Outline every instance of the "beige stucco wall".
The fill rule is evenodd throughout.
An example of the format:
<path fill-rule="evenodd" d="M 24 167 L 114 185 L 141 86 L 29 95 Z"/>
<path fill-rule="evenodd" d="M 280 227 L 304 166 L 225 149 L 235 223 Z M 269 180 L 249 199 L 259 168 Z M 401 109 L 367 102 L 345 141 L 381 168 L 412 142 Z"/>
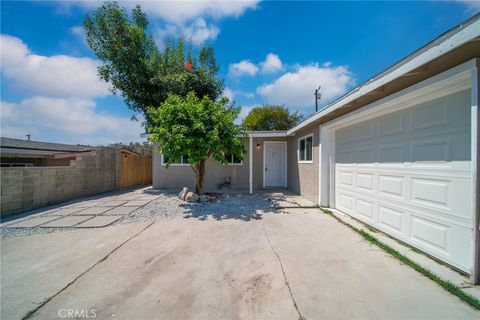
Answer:
<path fill-rule="evenodd" d="M 225 177 L 231 177 L 232 181 L 231 189 L 249 191 L 249 152 L 248 139 L 245 146 L 247 152 L 241 165 L 223 165 L 213 159 L 209 159 L 206 165 L 205 190 L 217 190 L 219 184 L 225 180 Z M 189 165 L 173 165 L 168 168 L 161 164 L 161 156 L 158 151 L 153 153 L 153 187 L 156 189 L 172 189 L 177 190 L 185 186 L 193 189 L 195 185 L 195 174 Z M 263 188 L 263 157 L 264 141 L 286 141 L 286 138 L 253 138 L 253 169 L 252 173 L 254 190 L 258 190 Z M 158 150 L 158 144 L 155 144 L 155 150 Z M 256 148 L 258 143 L 261 148 Z M 287 153 L 289 151 L 287 146 Z"/>
<path fill-rule="evenodd" d="M 295 133 L 295 136 L 288 137 L 288 154 L 287 161 L 288 165 L 287 169 L 288 179 L 288 187 L 291 191 L 299 194 L 316 204 L 318 202 L 319 160 L 319 153 L 318 149 L 319 141 L 319 129 L 317 124 L 313 124 Z M 298 163 L 298 139 L 309 134 L 313 134 L 313 163 Z"/>
<path fill-rule="evenodd" d="M 228 165 L 223 165 L 213 159 L 209 159 L 206 164 L 206 170 L 205 183 L 204 187 L 206 191 L 211 190 L 217 190 L 219 184 L 224 182 L 226 177 L 231 177 L 232 184 L 231 187 L 232 190 L 248 190 L 249 186 L 249 160 L 247 154 L 242 164 Z M 154 144 L 155 150 L 153 154 L 153 188 L 158 189 L 179 189 L 185 186 L 191 189 L 195 188 L 195 175 L 192 169 L 189 165 L 172 165 L 167 169 L 161 162 L 161 156 L 158 151 L 158 144 Z"/>

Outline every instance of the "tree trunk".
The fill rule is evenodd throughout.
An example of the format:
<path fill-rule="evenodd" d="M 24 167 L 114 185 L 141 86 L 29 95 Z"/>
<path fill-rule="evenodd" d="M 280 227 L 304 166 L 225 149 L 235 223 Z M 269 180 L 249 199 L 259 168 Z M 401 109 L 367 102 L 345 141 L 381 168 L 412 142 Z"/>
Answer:
<path fill-rule="evenodd" d="M 196 166 L 196 192 L 198 195 L 202 195 L 204 191 L 203 189 L 204 185 L 205 171 L 205 165 L 206 161 L 205 160 L 201 160 Z"/>

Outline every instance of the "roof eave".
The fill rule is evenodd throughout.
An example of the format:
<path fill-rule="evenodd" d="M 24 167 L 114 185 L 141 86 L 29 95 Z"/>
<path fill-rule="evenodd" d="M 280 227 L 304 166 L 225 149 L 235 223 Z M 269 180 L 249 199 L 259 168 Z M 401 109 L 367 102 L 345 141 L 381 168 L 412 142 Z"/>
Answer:
<path fill-rule="evenodd" d="M 480 13 L 476 15 L 459 25 L 443 34 L 432 41 L 379 74 L 326 106 L 311 117 L 302 122 L 286 132 L 290 135 L 303 128 L 311 124 L 330 113 L 355 100 L 378 89 L 384 85 L 393 81 L 431 61 L 480 36 Z"/>

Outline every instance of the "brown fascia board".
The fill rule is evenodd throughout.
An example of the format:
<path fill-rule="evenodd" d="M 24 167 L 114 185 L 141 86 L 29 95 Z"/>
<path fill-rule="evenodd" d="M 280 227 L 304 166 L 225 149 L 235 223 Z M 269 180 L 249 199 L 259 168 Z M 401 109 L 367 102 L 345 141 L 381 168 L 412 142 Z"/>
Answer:
<path fill-rule="evenodd" d="M 434 76 L 449 69 L 475 58 L 480 57 L 480 51 L 479 38 L 476 38 L 475 40 L 464 45 L 410 72 L 406 75 L 398 78 L 391 82 L 384 85 L 383 90 L 371 92 L 358 98 L 314 122 L 319 125 L 328 122 L 336 118 L 356 110 L 411 86 Z"/>

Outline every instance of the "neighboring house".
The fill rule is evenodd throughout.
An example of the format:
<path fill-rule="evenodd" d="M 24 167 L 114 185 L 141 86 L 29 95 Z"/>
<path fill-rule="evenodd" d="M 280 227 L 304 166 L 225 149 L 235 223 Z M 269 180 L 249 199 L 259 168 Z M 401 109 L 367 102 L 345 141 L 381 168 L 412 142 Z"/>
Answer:
<path fill-rule="evenodd" d="M 39 166 L 43 167 L 50 166 L 70 166 L 70 161 L 75 160 L 78 155 L 83 155 L 90 154 L 93 149 L 90 147 L 84 146 L 42 142 L 0 137 L 0 154 L 1 158 L 0 163 L 1 167 L 26 167 Z"/>
<path fill-rule="evenodd" d="M 224 166 L 212 160 L 206 163 L 206 189 L 215 190 L 227 179 L 231 181 L 230 189 L 254 191 L 272 187 L 284 187 L 322 206 L 335 208 L 383 231 L 470 275 L 473 281 L 479 282 L 479 186 L 477 178 L 479 134 L 478 123 L 480 48 L 480 15 L 476 15 L 434 40 L 368 81 L 328 105 L 295 127 L 285 132 L 250 132 L 247 144 L 248 153 L 242 162 Z M 159 154 L 153 153 L 153 184 L 155 188 L 177 189 L 183 186 L 194 187 L 194 174 L 185 161 L 166 169 Z"/>

